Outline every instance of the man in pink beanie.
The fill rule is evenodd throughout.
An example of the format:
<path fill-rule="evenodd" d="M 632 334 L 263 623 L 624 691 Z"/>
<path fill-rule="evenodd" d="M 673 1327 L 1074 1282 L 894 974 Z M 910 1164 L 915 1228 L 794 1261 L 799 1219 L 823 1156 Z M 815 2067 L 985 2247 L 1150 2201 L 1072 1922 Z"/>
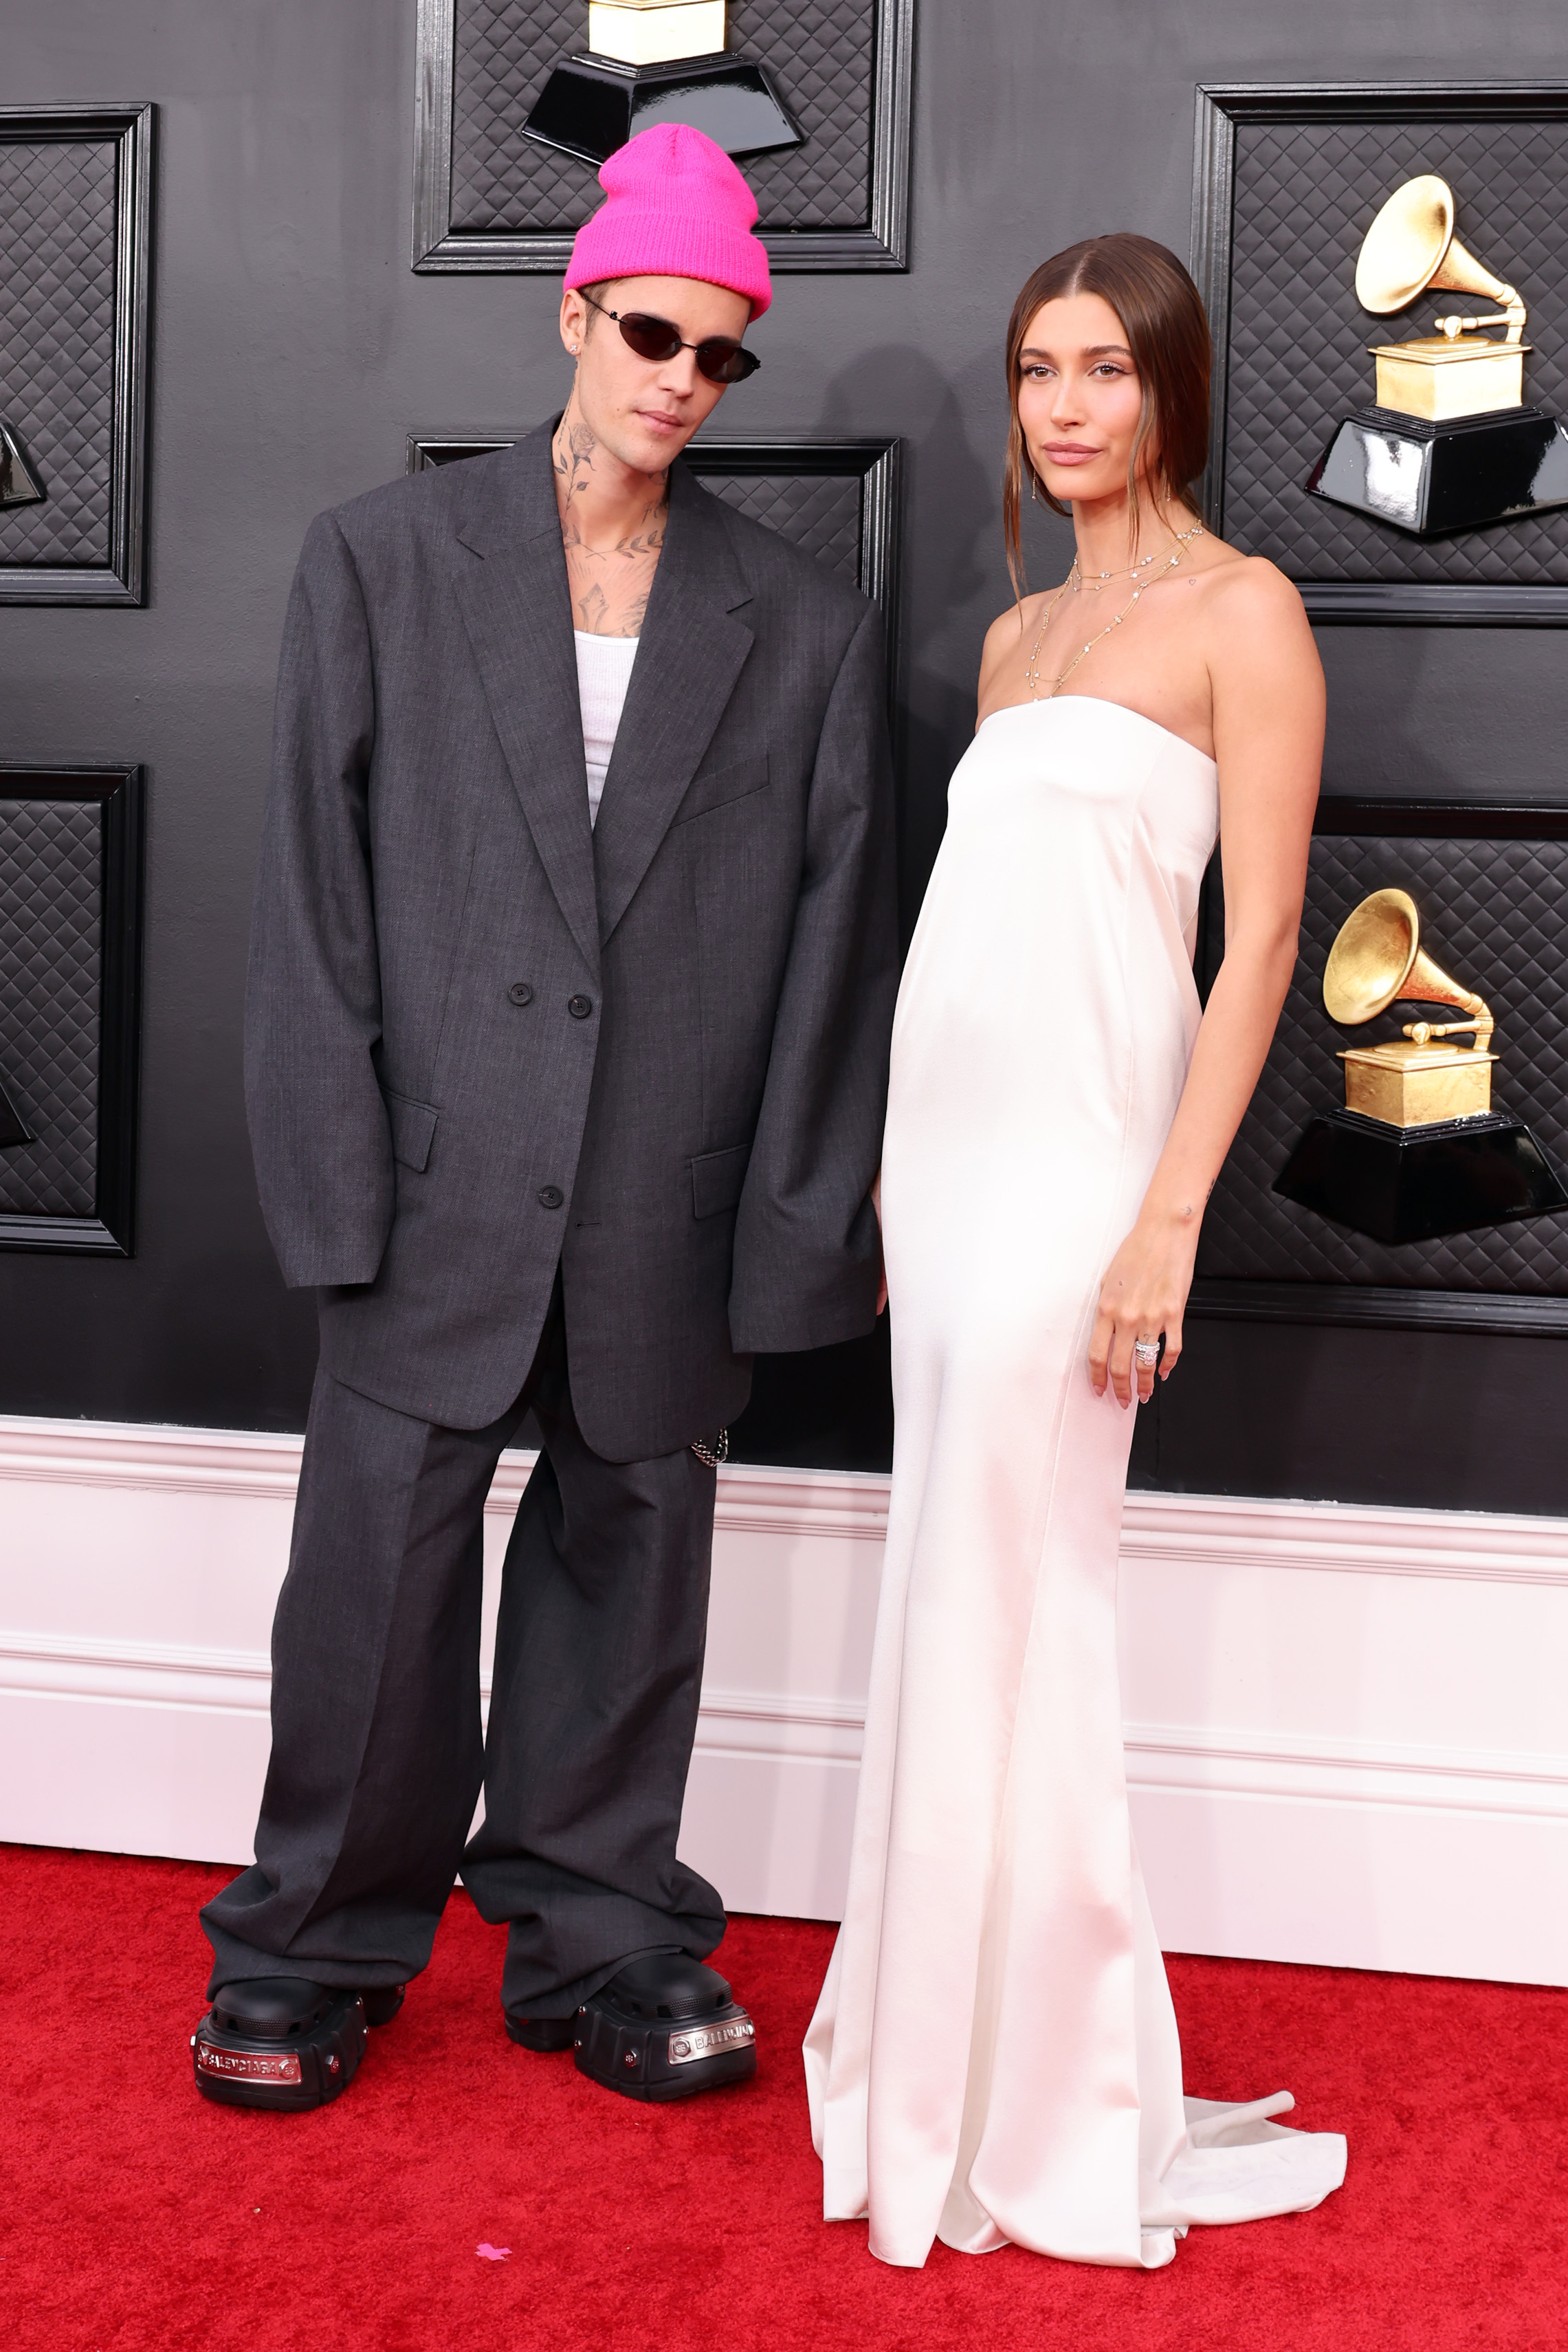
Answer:
<path fill-rule="evenodd" d="M 508 449 L 375 491 L 318 519 L 306 541 L 285 629 L 275 756 L 252 941 L 246 1081 L 262 1205 L 287 1283 L 319 1290 L 321 1339 L 288 1570 L 274 1623 L 273 1750 L 251 1866 L 206 1907 L 213 2006 L 194 2038 L 196 2083 L 212 2098 L 288 2109 L 336 2096 L 420 1969 L 458 1870 L 482 1914 L 510 1924 L 501 1996 L 511 2038 L 634 2098 L 677 2099 L 754 2070 L 753 2022 L 706 1960 L 725 1931 L 720 1896 L 675 1851 L 701 1684 L 717 1460 L 749 1392 L 754 1353 L 810 1349 L 868 1331 L 879 1306 L 880 1253 L 873 1204 L 896 964 L 883 655 L 875 609 L 803 553 L 711 497 L 678 459 L 690 435 L 758 364 L 741 339 L 771 298 L 752 195 L 731 161 L 695 130 L 660 125 L 604 164 L 605 203 L 577 236 L 559 319 L 576 374 L 565 413 Z M 487 1735 L 477 1713 L 483 1509 L 497 1460 L 525 1422 L 541 1447 L 507 1549 Z"/>
<path fill-rule="evenodd" d="M 593 636 L 634 644 L 661 551 L 669 504 L 668 467 L 732 383 L 744 380 L 759 363 L 740 343 L 746 326 L 769 308 L 772 294 L 766 250 L 751 232 L 758 212 L 749 186 L 727 154 L 701 132 L 684 124 L 661 124 L 640 134 L 606 161 L 599 175 L 608 199 L 577 235 L 566 277 L 560 320 L 562 341 L 578 365 L 572 394 L 555 434 L 554 458 L 574 626 Z M 600 652 L 580 679 L 586 704 L 607 691 L 617 707 L 634 656 Z M 596 802 L 594 760 L 590 747 L 590 797 Z"/>

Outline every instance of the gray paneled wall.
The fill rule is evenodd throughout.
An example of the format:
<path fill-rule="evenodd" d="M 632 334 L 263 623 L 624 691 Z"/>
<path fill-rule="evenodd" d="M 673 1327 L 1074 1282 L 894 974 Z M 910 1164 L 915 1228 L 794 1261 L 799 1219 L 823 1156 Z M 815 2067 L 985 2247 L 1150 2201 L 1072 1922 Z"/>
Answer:
<path fill-rule="evenodd" d="M 101 808 L 92 802 L 7 799 L 0 776 L 0 1081 L 36 1140 L 0 1153 L 0 1214 L 89 1218 L 96 1206 L 99 1049 Z"/>
<path fill-rule="evenodd" d="M 110 519 L 113 455 L 113 345 L 116 243 L 114 143 L 102 137 L 58 140 L 0 140 L 0 215 L 6 236 L 0 402 L 50 491 L 47 500 L 0 515 L 0 564 L 39 562 L 107 565 L 110 553 Z"/>
<path fill-rule="evenodd" d="M 61 0 L 5 12 L 6 102 L 153 98 L 162 107 L 153 343 L 150 604 L 144 611 L 0 610 L 0 757 L 146 762 L 150 802 L 140 1253 L 133 1262 L 11 1257 L 0 1263 L 0 1410 L 298 1428 L 314 1361 L 310 1302 L 282 1292 L 258 1220 L 242 1119 L 238 1045 L 244 951 L 278 630 L 293 559 L 312 513 L 402 471 L 406 433 L 510 434 L 559 404 L 567 381 L 550 278 L 411 273 L 413 0 L 273 0 L 266 9 L 215 8 L 205 0 Z M 1561 0 L 1513 0 L 1505 22 L 1453 0 L 1368 10 L 1361 0 L 1203 0 L 1157 12 L 1143 0 L 926 0 L 919 9 L 910 273 L 787 278 L 755 336 L 764 370 L 727 396 L 717 420 L 726 435 L 904 436 L 906 448 L 902 745 L 904 886 L 912 914 L 941 832 L 946 780 L 970 731 L 979 638 L 1009 597 L 999 542 L 1000 338 L 1013 292 L 1036 260 L 1092 229 L 1135 226 L 1186 251 L 1197 82 L 1566 74 Z M 1552 1393 L 1563 1343 L 1531 1339 L 1203 1323 L 1139 1439 L 1135 1475 L 1170 1486 L 1568 1509 Z M 1321 633 L 1331 688 L 1328 783 L 1336 793 L 1513 801 L 1564 787 L 1568 669 L 1552 632 L 1338 628 Z M 875 1352 L 822 1368 L 808 1396 L 770 1369 L 753 1439 L 760 1452 L 865 1461 L 886 1438 Z M 1030 554 L 1040 580 L 1063 567 L 1061 527 L 1043 523 Z M 1304 464 L 1322 436 L 1315 412 L 1300 427 Z"/>

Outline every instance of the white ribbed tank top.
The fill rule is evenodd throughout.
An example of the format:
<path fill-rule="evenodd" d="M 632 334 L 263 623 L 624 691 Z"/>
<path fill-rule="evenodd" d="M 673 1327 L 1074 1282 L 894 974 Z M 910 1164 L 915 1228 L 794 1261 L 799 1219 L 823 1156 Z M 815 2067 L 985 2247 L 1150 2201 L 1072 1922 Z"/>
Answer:
<path fill-rule="evenodd" d="M 604 781 L 612 752 L 639 640 L 574 631 L 591 823 L 596 823 Z"/>

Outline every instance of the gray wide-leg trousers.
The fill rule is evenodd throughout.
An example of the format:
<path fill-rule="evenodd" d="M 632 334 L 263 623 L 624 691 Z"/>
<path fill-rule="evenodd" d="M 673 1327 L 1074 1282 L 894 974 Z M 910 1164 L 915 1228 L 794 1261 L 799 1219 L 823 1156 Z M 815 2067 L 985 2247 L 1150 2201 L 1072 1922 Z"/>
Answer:
<path fill-rule="evenodd" d="M 689 1451 L 625 1465 L 601 1459 L 587 1446 L 572 1414 L 559 1287 L 527 1385 L 510 1412 L 482 1431 L 452 1430 L 400 1414 L 319 1373 L 312 1399 L 288 1569 L 273 1631 L 272 1750 L 251 1866 L 202 1912 L 215 1958 L 208 1995 L 227 1982 L 277 1973 L 362 1989 L 400 1984 L 426 1966 L 435 1928 L 458 1871 L 485 1918 L 510 1923 L 501 1998 L 511 2014 L 565 2017 L 634 1954 L 672 1947 L 704 1958 L 725 1930 L 718 1894 L 675 1856 L 705 1649 L 716 1475 Z M 519 1507 L 506 1556 L 487 1739 L 481 1732 L 478 1682 L 483 1507 L 497 1459 L 531 1404 L 545 1444 Z M 486 1819 L 464 1851 L 481 1784 Z"/>

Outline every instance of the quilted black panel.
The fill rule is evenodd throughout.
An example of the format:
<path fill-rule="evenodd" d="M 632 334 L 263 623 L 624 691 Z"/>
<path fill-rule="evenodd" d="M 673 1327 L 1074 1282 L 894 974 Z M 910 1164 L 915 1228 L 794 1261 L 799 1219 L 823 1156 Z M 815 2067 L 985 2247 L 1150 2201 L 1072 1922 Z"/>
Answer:
<path fill-rule="evenodd" d="M 1525 399 L 1554 414 L 1568 411 L 1568 123 L 1496 122 L 1426 124 L 1238 123 L 1236 141 L 1224 530 L 1236 545 L 1271 557 L 1298 582 L 1568 584 L 1568 509 L 1425 545 L 1395 530 L 1306 495 L 1303 483 L 1338 420 L 1373 401 L 1375 365 L 1366 345 L 1429 332 L 1438 312 L 1492 306 L 1451 294 L 1423 297 L 1408 312 L 1380 320 L 1361 311 L 1354 295 L 1354 265 L 1366 227 L 1396 185 L 1422 172 L 1438 172 L 1455 190 L 1458 237 L 1487 268 L 1519 289 L 1528 306 Z"/>
<path fill-rule="evenodd" d="M 701 477 L 704 488 L 806 551 L 851 584 L 858 585 L 861 548 L 862 481 L 858 476 L 729 476 L 706 473 Z"/>
<path fill-rule="evenodd" d="M 452 228 L 458 232 L 574 231 L 602 199 L 593 167 L 539 147 L 523 136 L 523 125 L 553 66 L 587 46 L 587 0 L 457 0 L 455 26 Z M 729 47 L 765 60 L 806 143 L 800 149 L 749 160 L 742 166 L 758 199 L 762 226 L 770 229 L 849 229 L 869 225 L 874 0 L 729 0 Z"/>
<path fill-rule="evenodd" d="M 13 1102 L 37 1139 L 34 1144 L 0 1151 L 0 1212 L 90 1218 L 96 1191 L 100 973 L 102 808 L 96 801 L 0 800 L 0 1069 Z"/>
<path fill-rule="evenodd" d="M 1322 979 L 1330 947 L 1344 918 L 1371 890 L 1390 886 L 1408 888 L 1422 915 L 1422 942 L 1442 968 L 1486 997 L 1496 1017 L 1493 1105 L 1524 1118 L 1558 1170 L 1568 1175 L 1568 929 L 1562 919 L 1568 886 L 1568 843 L 1536 840 L 1388 839 L 1326 833 L 1313 838 L 1298 967 L 1265 1071 L 1212 1196 L 1199 1252 L 1200 1276 L 1553 1295 L 1568 1295 L 1568 1212 L 1420 1244 L 1389 1247 L 1347 1233 L 1270 1190 L 1311 1112 L 1343 1102 L 1342 1046 L 1398 1037 L 1401 1023 L 1419 1015 L 1400 1005 L 1355 1032 L 1336 1028 L 1322 1007 Z"/>
<path fill-rule="evenodd" d="M 46 502 L 0 512 L 0 563 L 107 565 L 110 560 L 116 249 L 116 147 L 110 140 L 0 140 L 0 412 L 19 436 L 47 493 Z"/>

